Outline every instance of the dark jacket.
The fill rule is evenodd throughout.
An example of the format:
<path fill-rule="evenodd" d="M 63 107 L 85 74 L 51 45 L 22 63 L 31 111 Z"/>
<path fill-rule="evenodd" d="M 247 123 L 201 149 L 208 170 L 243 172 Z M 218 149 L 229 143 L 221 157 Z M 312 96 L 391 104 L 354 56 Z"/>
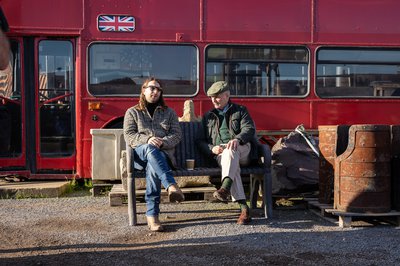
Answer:
<path fill-rule="evenodd" d="M 258 141 L 256 137 L 256 131 L 254 123 L 246 107 L 229 102 L 229 108 L 225 114 L 228 125 L 229 131 L 231 135 L 231 139 L 238 139 L 241 145 L 248 143 L 251 143 L 250 159 L 253 161 L 258 159 L 257 146 Z M 217 138 L 220 126 L 217 109 L 212 109 L 203 116 L 200 130 L 197 134 L 196 142 L 200 150 L 205 154 L 212 157 L 215 156 L 212 152 L 212 148 L 216 145 Z"/>

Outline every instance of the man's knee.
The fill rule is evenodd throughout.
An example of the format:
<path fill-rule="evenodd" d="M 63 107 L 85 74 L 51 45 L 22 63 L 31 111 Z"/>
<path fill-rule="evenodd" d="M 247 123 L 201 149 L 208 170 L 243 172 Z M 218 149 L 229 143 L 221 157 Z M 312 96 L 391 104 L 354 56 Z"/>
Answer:
<path fill-rule="evenodd" d="M 233 160 L 240 159 L 239 155 L 240 154 L 235 151 L 230 149 L 226 149 L 222 152 L 221 156 L 223 159 L 224 160 L 235 161 Z"/>
<path fill-rule="evenodd" d="M 145 154 L 149 155 L 152 154 L 159 154 L 160 152 L 160 150 L 155 146 L 151 144 L 143 144 L 143 148 L 145 152 Z"/>

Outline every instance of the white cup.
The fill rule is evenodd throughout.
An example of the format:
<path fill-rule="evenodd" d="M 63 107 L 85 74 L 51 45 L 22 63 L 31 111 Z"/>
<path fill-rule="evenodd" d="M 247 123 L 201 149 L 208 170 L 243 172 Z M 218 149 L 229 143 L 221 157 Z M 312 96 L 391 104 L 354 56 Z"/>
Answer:
<path fill-rule="evenodd" d="M 195 160 L 193 159 L 186 159 L 186 166 L 187 170 L 194 170 Z"/>

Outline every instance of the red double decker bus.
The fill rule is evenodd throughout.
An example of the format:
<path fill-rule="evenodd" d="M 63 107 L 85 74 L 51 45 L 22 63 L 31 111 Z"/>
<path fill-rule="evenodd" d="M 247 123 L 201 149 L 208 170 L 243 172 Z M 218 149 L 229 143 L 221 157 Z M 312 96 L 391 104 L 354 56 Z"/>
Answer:
<path fill-rule="evenodd" d="M 136 103 L 142 81 L 152 75 L 164 81 L 166 102 L 181 116 L 184 102 L 189 99 L 193 100 L 197 116 L 201 115 L 212 106 L 205 92 L 213 82 L 221 80 L 229 81 L 233 101 L 247 106 L 261 135 L 292 129 L 301 123 L 308 129 L 317 129 L 319 125 L 350 124 L 398 124 L 400 115 L 400 26 L 396 24 L 400 2 L 393 0 L 323 0 L 283 0 L 279 1 L 261 0 L 238 1 L 224 0 L 172 0 L 168 1 L 114 0 L 107 1 L 83 0 L 56 1 L 46 0 L 2 0 L 0 4 L 9 26 L 8 36 L 12 50 L 9 68 L 0 73 L 0 173 L 17 173 L 32 178 L 50 179 L 72 177 L 91 178 L 91 129 L 121 127 L 125 110 Z"/>

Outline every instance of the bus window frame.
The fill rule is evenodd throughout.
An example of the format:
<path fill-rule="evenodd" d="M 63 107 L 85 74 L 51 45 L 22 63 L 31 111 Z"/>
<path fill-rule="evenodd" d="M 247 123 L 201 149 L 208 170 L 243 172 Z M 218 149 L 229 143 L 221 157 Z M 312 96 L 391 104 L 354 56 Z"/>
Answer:
<path fill-rule="evenodd" d="M 311 51 L 309 47 L 304 45 L 288 45 L 254 44 L 242 44 L 232 43 L 226 44 L 216 43 L 212 43 L 205 46 L 204 51 L 204 90 L 205 94 L 208 88 L 207 83 L 207 65 L 210 60 L 207 60 L 208 50 L 211 47 L 218 47 L 225 48 L 230 46 L 235 47 L 245 47 L 250 49 L 253 48 L 297 48 L 302 49 L 306 52 L 307 60 L 306 65 L 307 73 L 306 77 L 307 79 L 305 83 L 306 89 L 304 94 L 298 95 L 258 95 L 254 94 L 250 95 L 236 95 L 231 93 L 230 97 L 235 98 L 260 98 L 264 99 L 287 98 L 292 98 L 301 99 L 306 98 L 309 96 L 311 89 L 310 87 L 311 83 L 310 81 L 311 77 L 310 69 L 311 71 Z M 284 63 L 288 61 L 282 61 L 276 60 L 274 62 L 278 62 Z M 301 64 L 300 62 L 296 64 Z"/>
<path fill-rule="evenodd" d="M 343 46 L 320 46 L 315 49 L 315 55 L 314 92 L 317 97 L 324 100 L 331 99 L 341 99 L 374 100 L 393 100 L 400 99 L 400 95 L 398 96 L 386 95 L 388 96 L 380 95 L 376 95 L 354 96 L 349 95 L 347 96 L 342 95 L 332 96 L 322 96 L 318 91 L 318 79 L 324 76 L 318 76 L 318 66 L 321 64 L 325 65 L 330 64 L 334 65 L 345 64 L 352 66 L 357 65 L 369 65 L 367 66 L 378 65 L 382 66 L 385 65 L 400 65 L 400 60 L 386 63 L 383 61 L 354 61 L 332 60 L 319 60 L 319 52 L 322 50 L 335 50 L 352 51 L 350 50 L 359 51 L 396 51 L 400 53 L 400 49 L 395 47 L 357 46 L 359 47 Z M 378 83 L 383 81 L 374 81 L 370 83 L 378 82 Z M 400 85 L 398 88 L 400 89 Z"/>
<path fill-rule="evenodd" d="M 0 159 L 9 159 L 17 161 L 24 160 L 26 152 L 25 123 L 26 118 L 25 115 L 25 90 L 24 81 L 22 78 L 24 75 L 24 61 L 23 63 L 24 51 L 23 40 L 19 37 L 10 37 L 9 41 L 10 43 L 10 53 L 9 64 L 4 71 L 9 71 L 11 74 L 11 88 L 10 95 L 7 95 L 7 90 L 4 90 L 5 95 L 0 95 L 0 101 L 2 101 L 1 105 L 11 104 L 15 106 L 19 107 L 19 117 L 13 117 L 11 120 L 11 129 L 10 147 L 9 145 L 10 151 L 9 156 L 0 156 Z M 15 94 L 16 91 L 20 94 Z M 17 141 L 16 135 L 18 137 Z"/>
<path fill-rule="evenodd" d="M 86 55 L 87 53 L 86 82 L 86 92 L 91 96 L 97 98 L 111 98 L 116 97 L 114 98 L 133 97 L 139 97 L 141 93 L 135 94 L 93 94 L 90 90 L 90 85 L 91 61 L 90 49 L 93 45 L 100 44 L 125 45 L 151 45 L 174 46 L 190 46 L 195 48 L 196 56 L 196 79 L 195 83 L 196 89 L 193 94 L 169 94 L 164 92 L 163 97 L 166 98 L 178 97 L 185 98 L 189 98 L 194 97 L 198 94 L 200 90 L 199 86 L 200 74 L 200 62 L 199 58 L 200 58 L 199 54 L 200 49 L 196 44 L 192 43 L 186 43 L 182 42 L 178 43 L 164 42 L 117 42 L 111 41 L 107 42 L 103 41 L 93 41 L 87 46 Z M 166 87 L 166 91 L 168 91 L 168 85 L 163 85 Z M 143 77 L 144 81 L 147 77 Z M 156 79 L 160 77 L 155 76 Z"/>

